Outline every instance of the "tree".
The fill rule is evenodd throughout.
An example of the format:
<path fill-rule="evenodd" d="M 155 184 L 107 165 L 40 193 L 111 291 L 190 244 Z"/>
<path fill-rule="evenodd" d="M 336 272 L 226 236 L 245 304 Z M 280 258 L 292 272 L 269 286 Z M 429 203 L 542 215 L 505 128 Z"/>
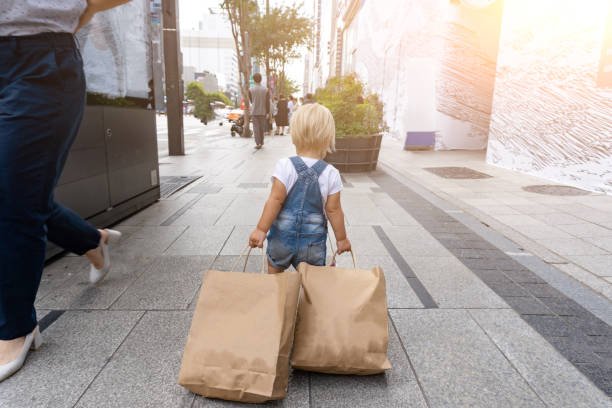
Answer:
<path fill-rule="evenodd" d="M 192 100 L 194 103 L 194 115 L 196 118 L 210 120 L 214 118 L 214 111 L 211 105 L 212 102 L 219 101 L 227 105 L 233 105 L 226 95 L 218 91 L 214 92 L 206 92 L 202 84 L 196 81 L 188 83 L 185 95 L 188 100 Z"/>
<path fill-rule="evenodd" d="M 282 78 L 282 83 L 279 84 L 279 89 L 281 89 L 284 95 L 292 95 L 298 92 L 299 90 L 299 85 L 293 80 L 283 75 Z"/>
<path fill-rule="evenodd" d="M 300 57 L 299 49 L 304 46 L 310 47 L 312 36 L 312 23 L 310 19 L 300 15 L 301 5 L 296 7 L 284 6 L 272 8 L 269 13 L 261 15 L 256 13 L 252 17 L 252 55 L 260 61 L 265 61 L 267 57 L 272 67 L 278 74 L 278 93 L 289 94 L 289 89 L 285 88 L 287 84 L 285 72 L 285 66 L 291 59 Z"/>
<path fill-rule="evenodd" d="M 251 70 L 251 54 L 249 41 L 252 36 L 249 29 L 251 18 L 257 13 L 257 2 L 254 0 L 223 0 L 220 6 L 226 11 L 230 24 L 235 44 L 238 62 L 238 66 L 241 79 L 240 84 L 240 88 L 245 108 L 245 123 L 249 123 L 250 119 L 250 106 L 249 93 Z M 248 125 L 245 129 L 246 136 L 250 136 Z"/>

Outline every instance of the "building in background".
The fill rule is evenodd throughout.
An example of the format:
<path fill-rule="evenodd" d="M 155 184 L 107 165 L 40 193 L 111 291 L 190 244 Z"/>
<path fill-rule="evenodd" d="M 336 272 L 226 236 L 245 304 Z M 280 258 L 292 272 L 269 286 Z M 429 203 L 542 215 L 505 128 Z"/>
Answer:
<path fill-rule="evenodd" d="M 195 72 L 195 80 L 201 83 L 204 88 L 206 92 L 215 92 L 220 90 L 218 80 L 215 74 L 210 72 L 206 71 L 204 72 Z"/>
<path fill-rule="evenodd" d="M 208 9 L 197 20 L 193 25 L 181 31 L 181 46 L 184 66 L 195 67 L 195 72 L 200 73 L 208 72 L 215 75 L 217 82 L 217 88 L 229 93 L 234 96 L 239 94 L 238 63 L 234 40 L 231 33 L 230 25 L 225 15 L 220 10 L 216 11 Z"/>
<path fill-rule="evenodd" d="M 612 7 L 609 0 L 565 0 L 561 2 L 550 0 L 407 0 L 388 0 L 383 3 L 370 0 L 315 0 L 315 21 L 312 77 L 309 81 L 310 90 L 324 85 L 329 76 L 356 73 L 372 91 L 378 93 L 385 105 L 385 119 L 392 135 L 402 140 L 414 133 L 435 135 L 435 149 L 440 150 L 460 149 L 487 150 L 487 162 L 589 190 L 612 194 L 612 92 L 611 81 Z"/>
<path fill-rule="evenodd" d="M 196 73 L 197 71 L 195 67 L 191 66 L 184 65 L 183 68 L 182 72 L 182 76 L 185 88 L 186 90 L 187 85 L 191 82 L 195 81 L 196 79 Z"/>

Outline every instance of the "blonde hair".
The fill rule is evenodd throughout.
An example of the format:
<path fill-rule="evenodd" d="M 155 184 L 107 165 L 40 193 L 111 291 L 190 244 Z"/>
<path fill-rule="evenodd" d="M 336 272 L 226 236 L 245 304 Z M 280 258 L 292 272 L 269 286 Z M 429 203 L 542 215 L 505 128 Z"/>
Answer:
<path fill-rule="evenodd" d="M 317 103 L 301 105 L 292 115 L 290 124 L 292 141 L 297 150 L 309 150 L 319 152 L 323 157 L 328 152 L 333 152 L 335 149 L 335 124 L 334 119 L 330 111 L 325 107 Z"/>

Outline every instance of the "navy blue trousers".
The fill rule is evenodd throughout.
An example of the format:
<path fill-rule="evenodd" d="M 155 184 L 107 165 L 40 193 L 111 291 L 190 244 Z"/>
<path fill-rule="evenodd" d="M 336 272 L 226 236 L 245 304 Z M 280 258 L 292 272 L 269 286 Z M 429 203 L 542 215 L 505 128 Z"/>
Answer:
<path fill-rule="evenodd" d="M 85 81 L 81 57 L 72 35 L 67 33 L 52 33 L 20 37 L 0 37 L 0 340 L 9 340 L 29 334 L 37 324 L 34 304 L 43 269 L 47 239 L 70 251 L 80 255 L 98 246 L 100 239 L 100 232 L 77 215 L 54 201 L 53 191 L 60 176 L 83 116 L 85 103 Z"/>

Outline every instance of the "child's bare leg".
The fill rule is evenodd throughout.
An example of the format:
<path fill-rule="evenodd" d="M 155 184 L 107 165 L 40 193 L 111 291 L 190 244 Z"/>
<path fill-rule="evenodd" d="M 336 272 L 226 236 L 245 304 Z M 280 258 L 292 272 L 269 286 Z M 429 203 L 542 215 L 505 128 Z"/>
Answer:
<path fill-rule="evenodd" d="M 283 272 L 282 270 L 278 269 L 271 264 L 269 260 L 268 261 L 268 274 L 275 274 Z"/>

